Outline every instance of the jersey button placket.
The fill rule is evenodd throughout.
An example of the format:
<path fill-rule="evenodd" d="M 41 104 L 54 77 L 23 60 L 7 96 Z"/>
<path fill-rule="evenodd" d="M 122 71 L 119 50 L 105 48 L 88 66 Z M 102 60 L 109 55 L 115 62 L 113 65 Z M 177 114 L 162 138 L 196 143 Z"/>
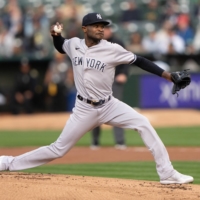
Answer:
<path fill-rule="evenodd" d="M 85 76 L 85 73 L 87 69 L 87 62 L 86 58 L 88 54 L 88 48 L 85 52 L 84 56 L 84 60 L 83 73 L 83 81 L 84 87 L 86 91 L 86 92 L 88 95 L 89 96 L 87 89 L 87 88 L 84 76 Z"/>

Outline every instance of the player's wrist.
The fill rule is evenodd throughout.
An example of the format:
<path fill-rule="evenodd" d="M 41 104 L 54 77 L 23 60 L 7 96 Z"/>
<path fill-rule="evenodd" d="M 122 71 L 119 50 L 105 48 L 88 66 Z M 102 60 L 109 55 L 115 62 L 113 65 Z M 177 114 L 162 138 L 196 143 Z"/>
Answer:
<path fill-rule="evenodd" d="M 167 72 L 168 71 L 163 71 L 162 76 L 164 78 L 169 81 L 172 81 L 171 77 L 171 73 Z"/>
<path fill-rule="evenodd" d="M 51 33 L 51 36 L 54 37 L 54 36 L 57 37 L 61 36 L 61 33 Z"/>

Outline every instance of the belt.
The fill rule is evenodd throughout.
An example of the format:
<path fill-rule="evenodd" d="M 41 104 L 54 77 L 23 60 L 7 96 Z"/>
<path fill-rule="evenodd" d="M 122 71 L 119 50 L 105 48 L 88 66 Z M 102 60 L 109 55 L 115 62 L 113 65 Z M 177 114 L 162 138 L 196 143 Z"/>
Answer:
<path fill-rule="evenodd" d="M 86 99 L 81 96 L 82 95 L 77 95 L 78 99 L 85 102 L 94 106 L 98 106 L 102 105 L 107 102 L 111 99 L 111 96 L 110 96 L 106 99 L 102 99 L 98 101 Z"/>

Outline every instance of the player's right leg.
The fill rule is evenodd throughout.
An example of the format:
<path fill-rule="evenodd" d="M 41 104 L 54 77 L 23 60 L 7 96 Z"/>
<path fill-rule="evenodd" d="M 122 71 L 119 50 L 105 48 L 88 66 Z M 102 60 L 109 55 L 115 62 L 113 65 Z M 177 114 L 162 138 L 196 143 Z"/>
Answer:
<path fill-rule="evenodd" d="M 73 111 L 62 132 L 56 141 L 48 146 L 41 147 L 32 151 L 26 153 L 15 157 L 11 156 L 0 156 L 0 171 L 8 170 L 11 171 L 21 170 L 31 168 L 42 165 L 55 159 L 61 157 L 67 153 L 84 134 L 92 129 L 98 125 L 98 119 L 97 110 L 92 107 L 84 102 L 80 101 L 76 102 L 76 106 Z"/>

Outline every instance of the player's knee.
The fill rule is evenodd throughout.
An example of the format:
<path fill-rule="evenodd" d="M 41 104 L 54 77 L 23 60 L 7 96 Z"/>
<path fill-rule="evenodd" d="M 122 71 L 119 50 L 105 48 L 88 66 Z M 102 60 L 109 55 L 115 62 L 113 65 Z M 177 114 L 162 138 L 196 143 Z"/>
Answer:
<path fill-rule="evenodd" d="M 148 124 L 149 126 L 150 123 L 148 118 L 144 116 L 141 116 L 142 125 L 143 124 Z"/>
<path fill-rule="evenodd" d="M 63 151 L 59 150 L 58 149 L 55 153 L 56 158 L 60 158 L 64 156 L 65 154 Z"/>
<path fill-rule="evenodd" d="M 139 119 L 139 124 L 138 122 L 136 128 L 133 129 L 138 132 L 140 134 L 147 133 L 149 129 L 151 126 L 151 125 L 147 117 L 143 116 L 142 115 Z"/>
<path fill-rule="evenodd" d="M 58 147 L 56 143 L 54 143 L 50 145 L 53 152 L 54 152 L 55 158 L 59 158 L 63 157 L 66 153 L 66 150 L 62 148 L 59 147 L 59 145 Z"/>

